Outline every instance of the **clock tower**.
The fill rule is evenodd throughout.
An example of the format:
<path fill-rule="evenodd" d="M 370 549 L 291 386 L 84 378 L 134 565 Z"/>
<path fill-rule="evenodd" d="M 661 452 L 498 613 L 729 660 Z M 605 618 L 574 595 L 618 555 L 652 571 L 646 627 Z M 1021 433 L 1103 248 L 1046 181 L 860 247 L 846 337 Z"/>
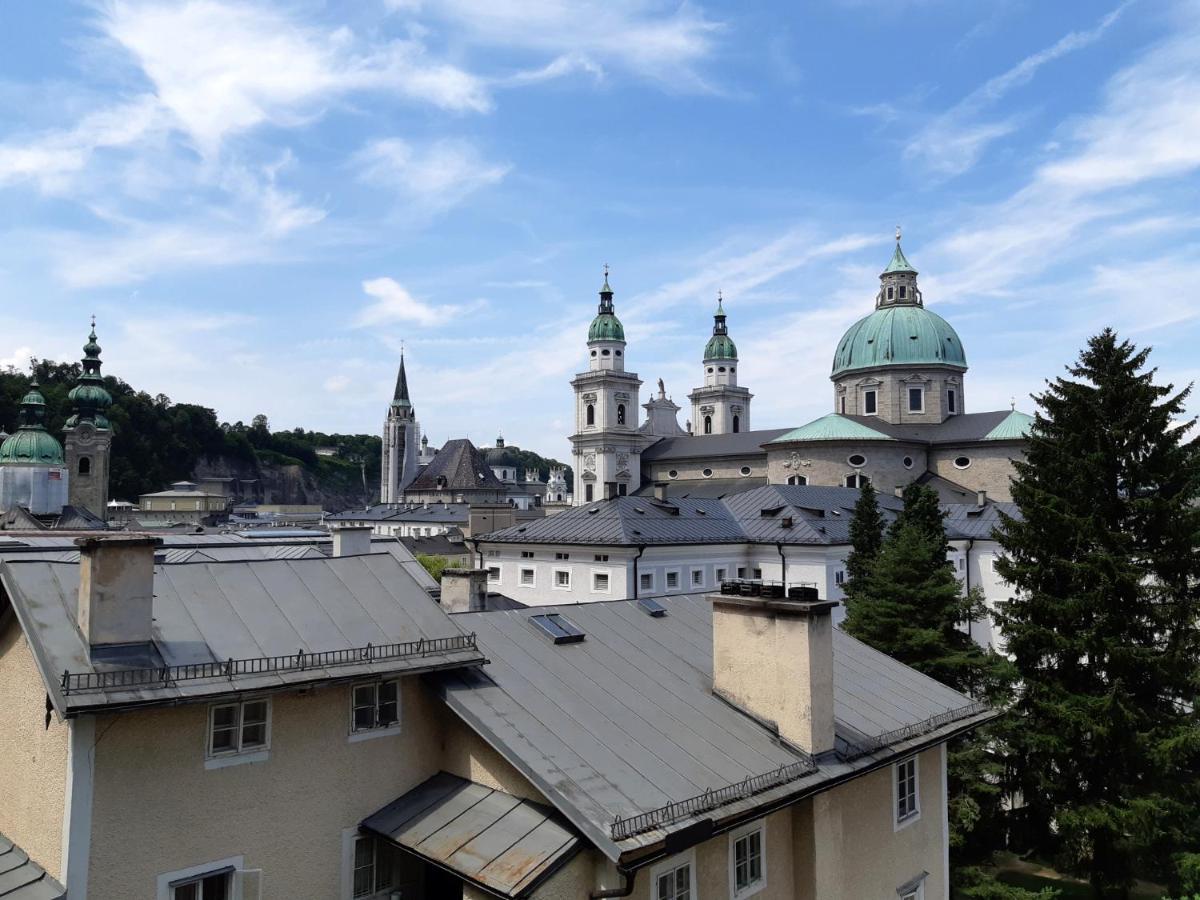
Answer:
<path fill-rule="evenodd" d="M 69 471 L 69 488 L 68 501 L 70 505 L 84 508 L 100 518 L 107 519 L 112 430 L 106 414 L 113 401 L 104 386 L 101 374 L 100 352 L 93 318 L 91 331 L 84 347 L 83 372 L 68 396 L 72 406 L 72 412 L 64 427 L 65 460 Z"/>

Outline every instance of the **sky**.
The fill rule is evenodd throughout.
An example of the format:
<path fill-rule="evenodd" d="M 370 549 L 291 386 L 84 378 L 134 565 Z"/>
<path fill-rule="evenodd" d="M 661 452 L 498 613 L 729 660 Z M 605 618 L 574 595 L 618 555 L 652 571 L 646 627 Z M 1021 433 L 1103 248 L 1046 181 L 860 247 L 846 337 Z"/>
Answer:
<path fill-rule="evenodd" d="M 966 410 L 1021 408 L 1105 325 L 1153 351 L 1160 379 L 1184 385 L 1200 375 L 1200 3 L 1159 0 L 813 0 L 753 3 L 658 0 L 262 0 L 106 0 L 54 3 L 12 0 L 0 6 L 0 365 L 77 358 L 94 313 L 106 371 L 148 392 L 211 407 L 227 422 L 266 413 L 273 427 L 379 433 L 403 346 L 416 413 L 433 445 L 464 435 L 484 446 L 496 438 L 566 459 L 573 412 L 570 378 L 586 366 L 586 333 L 606 264 L 628 340 L 627 366 L 643 378 L 642 402 L 660 376 L 686 417 L 718 291 L 722 291 L 756 428 L 797 426 L 833 409 L 829 370 L 838 337 L 870 309 L 899 224 L 928 307 L 952 322 L 967 349 Z"/>

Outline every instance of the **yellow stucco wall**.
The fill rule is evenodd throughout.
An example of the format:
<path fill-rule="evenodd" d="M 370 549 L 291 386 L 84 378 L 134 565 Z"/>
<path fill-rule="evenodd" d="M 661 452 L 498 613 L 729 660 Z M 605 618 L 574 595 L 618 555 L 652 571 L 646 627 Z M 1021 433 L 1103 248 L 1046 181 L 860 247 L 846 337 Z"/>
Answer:
<path fill-rule="evenodd" d="M 244 854 L 245 867 L 264 869 L 264 900 L 341 897 L 342 832 L 443 767 L 439 721 L 446 714 L 415 678 L 402 680 L 402 734 L 352 743 L 348 741 L 349 686 L 337 685 L 306 693 L 277 694 L 272 697 L 270 752 L 268 761 L 210 770 L 204 768 L 208 707 L 202 704 L 98 718 L 89 900 L 124 900 L 153 897 L 158 874 Z"/>
<path fill-rule="evenodd" d="M 0 626 L 0 816 L 0 831 L 20 846 L 49 873 L 61 880 L 62 827 L 66 792 L 69 727 L 53 715 L 49 727 L 45 727 L 45 687 L 23 633 L 10 612 L 6 622 Z"/>

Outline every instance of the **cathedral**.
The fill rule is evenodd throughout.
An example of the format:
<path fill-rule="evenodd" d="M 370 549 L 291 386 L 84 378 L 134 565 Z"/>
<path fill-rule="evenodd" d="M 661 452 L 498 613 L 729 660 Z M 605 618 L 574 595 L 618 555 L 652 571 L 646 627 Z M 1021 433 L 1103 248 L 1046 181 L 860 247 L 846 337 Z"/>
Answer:
<path fill-rule="evenodd" d="M 751 430 L 751 391 L 738 383 L 738 355 L 720 295 L 712 331 L 701 356 L 703 383 L 689 394 L 691 418 L 684 429 L 677 424 L 680 408 L 669 399 L 660 379 L 657 394 L 643 405 L 647 417 L 638 423 L 640 378 L 626 368 L 627 343 L 606 270 L 598 310 L 587 335 L 587 370 L 573 378 L 576 428 L 571 437 L 575 477 L 574 503 L 578 505 L 613 496 L 650 492 L 658 483 L 677 496 L 714 497 L 767 484 L 821 485 L 859 487 L 869 480 L 877 489 L 892 492 L 915 480 L 930 486 L 949 504 L 982 498 L 1009 500 L 1014 459 L 1023 455 L 1032 417 L 1015 409 L 969 413 L 965 385 L 968 368 L 965 349 L 951 324 L 926 307 L 915 269 L 904 255 L 898 230 L 893 255 L 881 274 L 872 312 L 850 326 L 834 349 L 831 372 L 833 411 L 797 428 Z"/>

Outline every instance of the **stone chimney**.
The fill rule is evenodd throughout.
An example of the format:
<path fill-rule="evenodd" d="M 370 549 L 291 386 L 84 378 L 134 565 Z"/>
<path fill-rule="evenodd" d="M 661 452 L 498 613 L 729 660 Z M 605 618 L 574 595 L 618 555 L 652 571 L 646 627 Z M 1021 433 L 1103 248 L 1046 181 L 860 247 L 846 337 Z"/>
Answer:
<path fill-rule="evenodd" d="M 80 551 L 80 574 L 77 617 L 81 632 L 92 648 L 124 644 L 144 644 L 152 641 L 155 549 L 161 544 L 161 539 L 143 534 L 113 534 L 75 539 Z"/>
<path fill-rule="evenodd" d="M 440 604 L 447 613 L 483 611 L 486 607 L 488 570 L 484 569 L 471 569 L 447 568 L 442 571 Z"/>
<path fill-rule="evenodd" d="M 656 482 L 653 487 L 655 500 L 666 501 L 668 498 L 668 484 L 664 482 Z"/>
<path fill-rule="evenodd" d="M 711 596 L 713 611 L 713 664 L 714 692 L 744 710 L 775 725 L 781 737 L 814 756 L 834 749 L 833 627 L 831 611 L 837 602 L 766 599 L 721 594 Z"/>
<path fill-rule="evenodd" d="M 342 525 L 331 528 L 333 541 L 332 554 L 335 557 L 362 555 L 371 553 L 371 539 L 373 530 L 372 526 Z"/>
<path fill-rule="evenodd" d="M 977 496 L 977 505 L 982 507 L 986 505 L 987 501 L 987 494 L 986 490 L 979 490 L 976 492 Z"/>
<path fill-rule="evenodd" d="M 475 537 L 510 527 L 515 524 L 515 512 L 514 507 L 506 503 L 494 504 L 472 504 L 469 508 L 467 528 L 465 534 L 470 537 Z"/>

